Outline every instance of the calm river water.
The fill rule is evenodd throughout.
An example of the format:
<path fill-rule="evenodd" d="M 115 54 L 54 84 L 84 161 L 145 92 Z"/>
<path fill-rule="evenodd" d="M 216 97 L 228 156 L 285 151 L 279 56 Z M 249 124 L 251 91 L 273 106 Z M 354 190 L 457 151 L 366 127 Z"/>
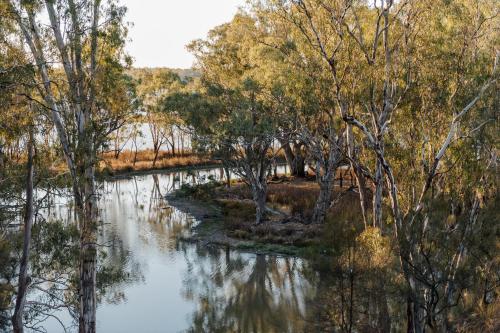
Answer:
<path fill-rule="evenodd" d="M 310 316 L 307 304 L 316 298 L 318 274 L 310 269 L 306 261 L 298 258 L 252 254 L 178 241 L 178 235 L 189 233 L 190 227 L 197 222 L 192 216 L 169 205 L 164 195 L 178 188 L 184 183 L 197 183 L 219 178 L 221 174 L 219 169 L 189 172 L 177 172 L 138 176 L 104 183 L 100 203 L 103 224 L 98 241 L 106 246 L 106 264 L 124 269 L 127 275 L 126 282 L 120 282 L 107 289 L 100 299 L 97 314 L 99 332 L 298 332 L 306 330 Z M 72 217 L 64 198 L 56 201 L 49 214 L 50 218 L 71 221 Z M 55 319 L 48 319 L 43 325 L 48 332 L 65 332 Z M 71 316 L 62 312 L 57 315 L 65 325 L 71 326 Z M 72 326 L 69 331 L 75 331 L 76 327 Z"/>

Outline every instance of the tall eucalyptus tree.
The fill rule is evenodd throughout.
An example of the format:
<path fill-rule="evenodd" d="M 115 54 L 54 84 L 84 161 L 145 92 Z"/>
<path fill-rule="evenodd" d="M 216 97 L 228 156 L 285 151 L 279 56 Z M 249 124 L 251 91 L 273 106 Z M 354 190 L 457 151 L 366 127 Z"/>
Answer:
<path fill-rule="evenodd" d="M 481 102 L 498 83 L 497 59 L 492 66 L 496 51 L 491 45 L 499 45 L 494 33 L 498 27 L 498 6 L 488 1 L 481 4 L 471 1 L 446 2 L 406 1 L 367 1 L 337 0 L 325 1 L 308 0 L 292 1 L 255 1 L 273 16 L 273 21 L 281 22 L 291 28 L 286 41 L 294 41 L 303 59 L 322 58 L 324 71 L 328 72 L 333 80 L 332 85 L 325 90 L 325 95 L 333 91 L 336 106 L 350 133 L 361 138 L 366 149 L 371 154 L 362 160 L 349 147 L 349 156 L 354 165 L 364 164 L 363 172 L 372 179 L 374 186 L 372 214 L 375 227 L 383 227 L 384 215 L 383 205 L 384 187 L 387 191 L 392 215 L 389 220 L 393 224 L 403 273 L 408 285 L 408 331 L 423 332 L 426 325 L 433 327 L 449 320 L 442 317 L 460 295 L 456 287 L 457 268 L 464 265 L 465 239 L 471 239 L 479 214 L 479 204 L 484 198 L 479 192 L 493 190 L 487 183 L 496 162 L 496 153 L 490 142 L 478 136 L 492 120 L 483 118 L 489 114 L 488 107 L 481 107 Z M 462 193 L 461 206 L 467 206 L 467 216 L 462 216 L 457 223 L 461 236 L 451 233 L 430 207 L 443 199 L 455 202 L 457 193 Z M 466 166 L 454 169 L 458 165 L 444 158 L 454 144 L 466 157 L 470 146 L 458 144 L 467 138 L 476 149 L 477 162 L 466 162 L 478 166 L 474 177 Z M 462 189 L 444 175 L 458 169 L 472 181 Z M 431 249 L 441 233 L 447 235 L 446 239 L 457 250 Z M 415 165 L 416 142 L 423 147 L 420 167 Z M 468 135 L 460 136 L 460 123 L 467 129 Z M 369 172 L 368 163 L 374 164 L 374 172 Z M 410 156 L 404 153 L 404 147 L 409 148 Z M 411 125 L 411 132 L 406 131 L 405 125 Z M 450 209 L 456 213 L 456 202 Z M 436 276 L 444 276 L 444 280 L 436 280 Z M 470 192 L 471 187 L 477 189 L 475 194 Z M 473 113 L 478 106 L 482 111 Z"/>
<path fill-rule="evenodd" d="M 123 86 L 123 64 L 128 61 L 122 56 L 126 29 L 122 22 L 125 11 L 123 7 L 119 7 L 113 2 L 103 2 L 99 0 L 47 0 L 19 1 L 13 0 L 8 2 L 12 20 L 16 23 L 31 54 L 39 83 L 37 87 L 41 99 L 37 101 L 43 105 L 55 128 L 71 178 L 74 200 L 79 219 L 80 243 L 79 292 L 79 332 L 96 332 L 96 259 L 98 249 L 96 239 L 98 225 L 97 192 L 95 177 L 98 150 L 107 140 L 107 135 L 122 124 L 121 110 L 116 110 L 107 93 L 112 85 L 115 93 Z M 46 11 L 49 25 L 42 24 L 42 11 Z"/>
<path fill-rule="evenodd" d="M 241 176 L 251 188 L 256 208 L 256 223 L 262 223 L 266 210 L 267 182 L 268 171 L 272 160 L 272 147 L 275 143 L 277 115 L 266 99 L 268 92 L 267 87 L 261 82 L 262 69 L 255 60 L 260 51 L 260 46 L 257 42 L 257 37 L 261 32 L 255 24 L 255 20 L 246 15 L 237 14 L 232 22 L 220 26 L 210 31 L 208 39 L 195 41 L 190 46 L 197 59 L 202 75 L 201 81 L 206 101 L 204 118 L 199 115 L 189 117 L 194 121 L 189 124 L 203 130 L 198 132 L 205 134 L 200 139 L 210 146 L 229 168 Z"/>

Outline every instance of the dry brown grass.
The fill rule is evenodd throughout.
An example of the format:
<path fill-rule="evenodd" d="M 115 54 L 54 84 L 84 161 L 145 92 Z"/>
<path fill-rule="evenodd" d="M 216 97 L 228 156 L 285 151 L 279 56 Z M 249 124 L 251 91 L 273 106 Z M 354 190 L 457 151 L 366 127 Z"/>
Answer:
<path fill-rule="evenodd" d="M 319 186 L 313 179 L 285 179 L 280 183 L 272 183 L 268 184 L 267 203 L 271 206 L 286 213 L 306 221 L 310 219 L 319 193 Z M 359 197 L 355 192 L 342 193 L 348 189 L 350 182 L 349 178 L 344 177 L 344 186 L 340 188 L 340 182 L 337 180 L 335 184 L 333 196 L 334 199 L 342 195 L 339 201 L 330 209 L 329 214 L 338 215 L 343 215 L 347 212 L 353 213 L 350 218 L 358 218 L 360 213 L 359 202 Z M 250 188 L 242 183 L 238 183 L 229 189 L 225 188 L 217 194 L 218 198 L 233 200 L 251 200 L 252 196 Z"/>
<path fill-rule="evenodd" d="M 307 219 L 311 217 L 314 206 L 319 192 L 319 188 L 315 181 L 294 180 L 296 181 L 290 183 L 270 184 L 267 199 L 269 203 L 277 206 L 282 210 L 292 215 L 297 216 L 303 219 Z"/>
<path fill-rule="evenodd" d="M 152 161 L 154 158 L 154 151 L 151 149 L 144 149 L 146 150 L 141 150 L 137 152 L 136 161 Z M 189 156 L 194 154 L 190 151 L 187 150 L 179 154 L 173 155 L 172 156 L 171 152 L 165 151 L 160 151 L 158 155 L 158 160 L 175 157 L 184 156 Z M 126 162 L 133 162 L 134 160 L 135 152 L 130 150 L 123 150 L 119 155 L 118 160 Z M 111 160 L 115 159 L 114 152 L 109 152 L 101 154 L 104 160 Z"/>
<path fill-rule="evenodd" d="M 181 153 L 174 156 L 168 152 L 160 152 L 154 166 L 153 167 L 154 153 L 152 150 L 137 151 L 137 156 L 131 151 L 123 151 L 117 160 L 113 153 L 105 153 L 100 156 L 101 160 L 97 171 L 110 174 L 141 171 L 158 170 L 172 168 L 178 168 L 187 167 L 219 164 L 219 162 L 190 152 Z M 50 171 L 55 174 L 60 174 L 67 171 L 67 166 L 63 160 L 57 160 L 50 166 Z"/>
<path fill-rule="evenodd" d="M 283 179 L 282 183 L 270 183 L 268 189 L 267 204 L 274 209 L 283 212 L 286 216 L 270 214 L 267 221 L 255 227 L 254 222 L 255 207 L 251 199 L 250 189 L 244 183 L 237 183 L 230 189 L 219 187 L 216 191 L 212 191 L 212 197 L 216 197 L 218 203 L 224 216 L 224 225 L 229 236 L 240 239 L 256 240 L 276 244 L 290 244 L 299 246 L 311 244 L 335 244 L 335 249 L 343 247 L 353 242 L 355 238 L 363 229 L 363 225 L 357 192 L 347 191 L 348 187 L 341 188 L 337 185 L 334 189 L 333 198 L 339 198 L 335 205 L 329 210 L 324 225 L 306 224 L 310 221 L 319 191 L 319 187 L 315 181 L 302 179 Z"/>
<path fill-rule="evenodd" d="M 201 156 L 191 153 L 176 154 L 175 156 L 167 152 L 160 152 L 154 166 L 153 167 L 154 153 L 152 150 L 144 150 L 138 152 L 136 157 L 133 151 L 125 151 L 120 154 L 117 160 L 112 153 L 107 153 L 103 154 L 100 164 L 100 170 L 104 172 L 115 173 L 138 171 L 158 170 L 161 169 L 185 167 L 205 165 L 213 164 L 217 164 L 217 162 Z"/>

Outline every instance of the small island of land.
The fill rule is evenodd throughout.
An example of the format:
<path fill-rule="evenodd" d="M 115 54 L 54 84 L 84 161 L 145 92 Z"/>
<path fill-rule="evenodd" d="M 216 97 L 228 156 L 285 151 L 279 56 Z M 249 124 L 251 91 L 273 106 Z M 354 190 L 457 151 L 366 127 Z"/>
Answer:
<path fill-rule="evenodd" d="M 358 196 L 350 179 L 344 176 L 343 181 L 337 180 L 333 195 L 336 203 L 328 210 L 325 224 L 315 224 L 310 222 L 319 188 L 313 177 L 299 178 L 283 176 L 275 178 L 269 183 L 266 201 L 266 216 L 262 223 L 255 224 L 255 207 L 250 189 L 241 181 L 233 181 L 229 188 L 226 183 L 214 181 L 196 185 L 185 185 L 180 189 L 168 195 L 167 199 L 169 204 L 196 217 L 200 222 L 194 226 L 192 234 L 182 240 L 200 242 L 204 244 L 212 244 L 261 253 L 271 253 L 301 255 L 319 251 L 326 253 L 331 251 L 331 244 L 344 237 L 345 233 L 339 234 L 339 230 L 349 232 L 353 227 L 360 231 L 364 228 L 363 223 L 356 225 L 355 221 L 361 221 Z"/>

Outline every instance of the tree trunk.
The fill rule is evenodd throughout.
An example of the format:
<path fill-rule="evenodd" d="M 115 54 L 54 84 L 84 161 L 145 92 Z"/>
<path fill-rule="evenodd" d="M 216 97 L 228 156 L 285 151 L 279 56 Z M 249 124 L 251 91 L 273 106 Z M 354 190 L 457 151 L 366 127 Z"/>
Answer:
<path fill-rule="evenodd" d="M 325 219 L 328 208 L 329 209 L 332 199 L 332 193 L 334 181 L 334 177 L 330 174 L 320 177 L 323 178 L 320 182 L 320 191 L 315 205 L 311 222 L 314 223 L 323 223 Z"/>
<path fill-rule="evenodd" d="M 172 149 L 172 156 L 174 157 L 176 156 L 176 152 L 175 149 L 176 151 L 175 138 L 173 133 L 171 136 L 171 141 L 172 139 L 171 143 Z"/>
<path fill-rule="evenodd" d="M 273 158 L 272 162 L 273 176 L 276 180 L 278 177 L 278 165 L 275 158 Z"/>
<path fill-rule="evenodd" d="M 97 201 L 95 183 L 95 171 L 93 151 L 93 145 L 87 133 L 85 137 L 83 150 L 85 158 L 82 162 L 84 164 L 83 191 L 85 200 L 85 204 L 82 216 L 83 220 L 80 237 L 80 280 L 79 301 L 80 305 L 79 328 L 79 333 L 95 333 L 96 329 L 96 278 L 97 256 Z"/>
<path fill-rule="evenodd" d="M 114 158 L 117 159 L 118 159 L 121 151 L 120 148 L 120 130 L 119 128 L 116 132 L 116 136 L 114 139 Z"/>
<path fill-rule="evenodd" d="M 378 305 L 379 311 L 377 321 L 377 325 L 381 333 L 382 332 L 391 332 L 391 317 L 389 311 L 388 301 L 387 296 L 387 291 L 385 287 L 385 285 L 382 289 L 381 294 L 379 300 L 374 300 L 380 304 Z"/>
<path fill-rule="evenodd" d="M 24 330 L 23 319 L 23 315 L 26 298 L 27 290 L 29 284 L 28 269 L 32 227 L 33 219 L 33 195 L 34 161 L 34 144 L 33 129 L 30 127 L 28 149 L 28 159 L 27 166 L 28 172 L 26 184 L 26 201 L 24 223 L 24 231 L 23 250 L 20 265 L 19 281 L 14 314 L 12 318 L 13 331 L 16 333 L 22 333 Z"/>
<path fill-rule="evenodd" d="M 184 156 L 186 152 L 185 151 L 185 139 L 184 135 L 181 135 L 181 152 L 183 156 Z"/>
<path fill-rule="evenodd" d="M 92 228 L 86 225 L 81 237 L 80 254 L 80 285 L 79 302 L 80 306 L 79 325 L 79 333 L 96 333 L 96 327 L 96 262 L 97 252 L 95 232 L 86 229 Z M 94 221 L 85 221 L 85 224 L 94 224 Z"/>
<path fill-rule="evenodd" d="M 420 305 L 418 301 L 409 297 L 407 301 L 407 333 L 423 333 L 425 325 L 424 324 L 424 317 L 423 310 Z"/>
<path fill-rule="evenodd" d="M 135 135 L 134 138 L 133 142 L 134 146 L 134 151 L 133 166 L 135 166 L 137 161 L 138 147 L 137 143 L 137 139 L 136 135 L 138 134 L 133 134 Z"/>
<path fill-rule="evenodd" d="M 180 136 L 180 133 L 178 133 L 177 138 L 177 147 L 178 153 L 181 157 L 182 156 Z"/>
<path fill-rule="evenodd" d="M 284 151 L 286 160 L 288 165 L 290 166 L 291 172 L 290 171 L 291 176 L 300 177 L 302 178 L 305 177 L 305 159 L 302 154 L 301 147 L 302 145 L 299 143 L 293 143 L 293 150 L 288 141 L 282 141 L 281 143 Z"/>
<path fill-rule="evenodd" d="M 294 155 L 289 143 L 287 142 L 282 142 L 283 151 L 284 151 L 286 160 L 288 165 L 290 166 L 291 172 L 290 172 L 293 177 L 296 173 L 296 171 L 294 167 Z"/>
<path fill-rule="evenodd" d="M 375 182 L 374 186 L 375 186 L 373 197 L 373 227 L 382 227 L 382 204 L 383 176 L 383 172 L 381 162 L 377 158 L 375 176 L 374 182 Z"/>
<path fill-rule="evenodd" d="M 160 149 L 161 148 L 157 145 L 154 145 L 154 157 L 152 165 L 153 169 L 155 167 L 158 157 Z"/>
<path fill-rule="evenodd" d="M 229 167 L 227 166 L 223 166 L 223 170 L 225 174 L 226 178 L 226 187 L 229 188 L 231 187 L 231 171 Z"/>
<path fill-rule="evenodd" d="M 294 164 L 293 168 L 295 173 L 294 175 L 297 177 L 304 178 L 306 174 L 305 173 L 305 159 L 302 152 L 301 148 L 301 144 L 294 143 L 294 158 L 293 162 Z"/>
<path fill-rule="evenodd" d="M 267 191 L 267 185 L 265 181 L 263 182 L 259 181 L 252 185 L 252 189 L 253 199 L 256 207 L 255 224 L 259 224 L 263 222 L 265 214 L 265 207 Z"/>
<path fill-rule="evenodd" d="M 4 145 L 3 142 L 0 141 L 0 180 L 4 173 L 5 163 Z"/>
<path fill-rule="evenodd" d="M 340 148 L 343 145 L 342 138 L 336 139 L 333 130 L 330 130 L 330 138 L 328 155 L 325 157 L 320 144 L 313 140 L 310 142 L 316 142 L 315 146 L 311 146 L 311 150 L 314 154 L 317 160 L 316 171 L 316 178 L 320 187 L 320 191 L 315 205 L 311 223 L 323 223 L 325 219 L 327 211 L 330 207 L 332 200 L 332 194 L 336 172 L 342 157 L 342 152 Z M 323 174 L 320 173 L 323 169 Z"/>
<path fill-rule="evenodd" d="M 350 162 L 354 175 L 356 179 L 356 184 L 358 188 L 360 204 L 363 220 L 365 228 L 366 228 L 368 224 L 367 217 L 367 209 L 366 184 L 366 180 L 359 165 L 359 161 L 354 144 L 354 139 L 352 131 L 352 127 L 349 123 L 347 126 L 347 135 L 348 153 L 351 160 Z M 351 172 L 351 183 L 352 181 L 352 174 Z"/>
<path fill-rule="evenodd" d="M 360 204 L 363 220 L 365 227 L 367 226 L 367 195 L 366 180 L 362 172 L 359 168 L 360 167 L 356 167 L 354 172 L 354 176 L 356 179 L 356 183 L 358 188 L 360 201 Z"/>

